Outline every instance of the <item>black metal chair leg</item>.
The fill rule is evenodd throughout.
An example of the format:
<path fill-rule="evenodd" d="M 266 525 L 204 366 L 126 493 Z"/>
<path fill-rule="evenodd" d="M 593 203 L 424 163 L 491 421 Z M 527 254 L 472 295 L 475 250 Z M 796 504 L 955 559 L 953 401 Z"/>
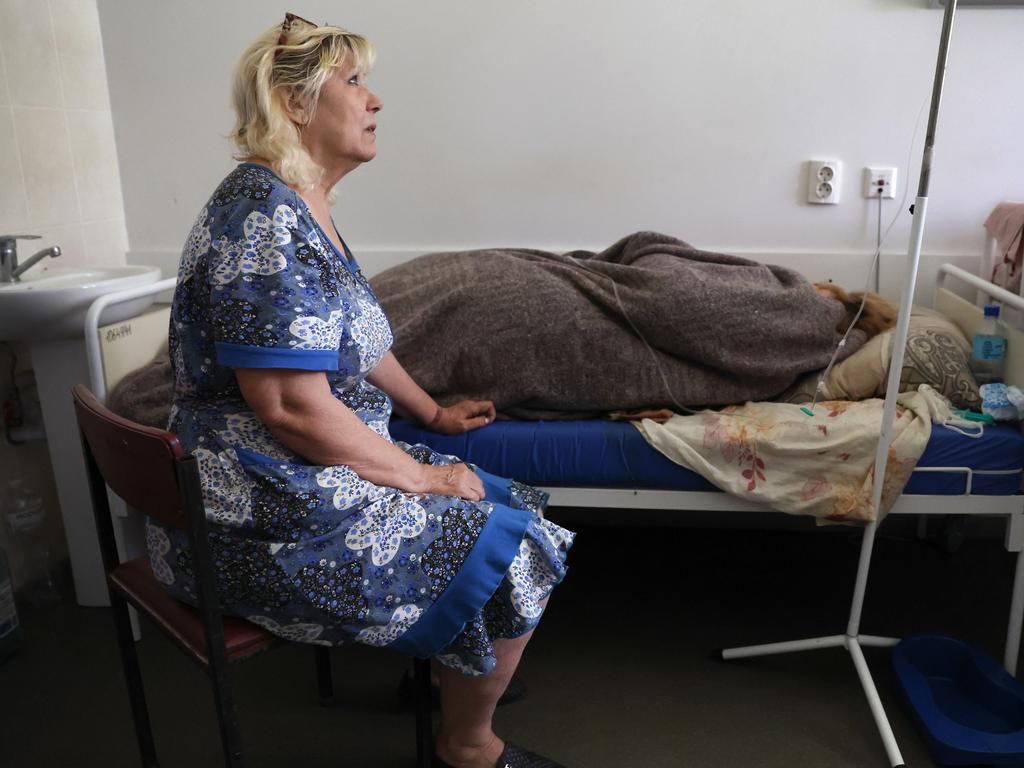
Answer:
<path fill-rule="evenodd" d="M 413 659 L 413 670 L 417 747 L 417 768 L 431 768 L 433 760 L 432 696 L 431 691 L 431 672 L 429 659 Z"/>
<path fill-rule="evenodd" d="M 319 701 L 322 707 L 332 704 L 334 700 L 334 692 L 331 661 L 329 648 L 325 646 L 316 646 L 315 651 L 315 662 Z"/>
<path fill-rule="evenodd" d="M 111 604 L 120 650 L 123 670 L 125 675 L 140 754 L 144 768 L 158 768 L 158 764 L 147 705 L 126 601 L 111 590 L 110 594 Z"/>
<path fill-rule="evenodd" d="M 228 663 L 223 659 L 210 658 L 208 673 L 212 685 L 226 768 L 243 768 L 244 764 L 241 741 L 229 675 Z"/>

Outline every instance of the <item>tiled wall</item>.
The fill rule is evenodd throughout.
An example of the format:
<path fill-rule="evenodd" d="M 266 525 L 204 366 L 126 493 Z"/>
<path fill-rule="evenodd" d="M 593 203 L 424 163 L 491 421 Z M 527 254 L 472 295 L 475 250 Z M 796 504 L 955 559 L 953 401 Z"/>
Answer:
<path fill-rule="evenodd" d="M 89 264 L 124 264 L 128 243 L 96 0 L 0 0 L 0 234 L 39 234 L 45 239 L 19 243 L 22 259 L 45 245 L 60 245 L 64 255 L 32 269 Z M 8 480 L 25 477 L 43 498 L 48 512 L 46 533 L 53 560 L 67 557 L 62 526 L 45 442 L 39 441 L 10 446 L 0 435 L 0 509 L 3 505 Z M 25 553 L 3 524 L 0 514 L 0 543 L 10 554 L 16 587 L 26 582 Z M 28 364 L 26 344 L 0 347 L 0 399 L 6 388 L 12 350 L 18 354 L 18 368 L 23 371 Z"/>
<path fill-rule="evenodd" d="M 41 234 L 45 240 L 20 243 L 19 252 L 24 257 L 47 244 L 61 245 L 63 256 L 47 265 L 123 264 L 128 245 L 100 29 L 96 0 L 0 0 L 0 233 Z"/>

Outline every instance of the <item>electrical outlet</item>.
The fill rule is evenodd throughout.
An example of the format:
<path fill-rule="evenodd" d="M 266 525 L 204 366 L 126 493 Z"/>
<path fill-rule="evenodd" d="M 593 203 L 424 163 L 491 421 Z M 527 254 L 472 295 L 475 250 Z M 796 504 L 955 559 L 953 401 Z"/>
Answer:
<path fill-rule="evenodd" d="M 813 160 L 808 162 L 808 202 L 814 204 L 835 204 L 839 202 L 842 164 L 836 160 Z"/>
<path fill-rule="evenodd" d="M 897 174 L 897 167 L 865 167 L 864 174 L 863 197 L 871 199 L 880 198 L 895 198 Z"/>

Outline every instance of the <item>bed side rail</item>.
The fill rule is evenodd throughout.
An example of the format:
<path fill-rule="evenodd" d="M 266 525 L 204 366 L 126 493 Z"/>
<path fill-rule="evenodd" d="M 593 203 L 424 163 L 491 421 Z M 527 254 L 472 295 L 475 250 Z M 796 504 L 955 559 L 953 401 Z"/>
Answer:
<path fill-rule="evenodd" d="M 158 294 L 175 289 L 177 278 L 169 278 L 151 284 L 108 294 L 98 297 L 90 306 L 84 322 L 84 331 L 91 390 L 95 396 L 101 403 L 105 402 L 107 393 L 99 335 L 99 321 L 103 312 L 107 307 L 146 296 Z"/>

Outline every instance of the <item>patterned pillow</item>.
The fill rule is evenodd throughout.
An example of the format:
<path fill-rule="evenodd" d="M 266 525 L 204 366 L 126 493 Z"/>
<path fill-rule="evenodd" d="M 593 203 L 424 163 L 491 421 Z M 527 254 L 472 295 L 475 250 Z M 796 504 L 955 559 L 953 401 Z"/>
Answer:
<path fill-rule="evenodd" d="M 981 403 L 978 386 L 969 368 L 970 346 L 965 336 L 951 321 L 933 310 L 913 307 L 901 379 L 900 392 L 913 391 L 922 383 L 926 383 L 951 400 L 954 407 L 979 409 Z M 827 379 L 820 399 L 858 400 L 885 395 L 894 329 L 873 338 L 848 358 L 835 366 Z M 811 401 L 820 372 L 811 372 L 800 379 L 777 399 L 786 402 L 801 403 Z"/>
<path fill-rule="evenodd" d="M 981 409 L 981 398 L 978 385 L 970 369 L 970 344 L 961 331 L 945 318 L 940 318 L 938 322 L 912 329 L 908 342 L 901 377 L 901 391 L 916 390 L 920 384 L 928 384 L 949 399 L 954 407 L 977 410 Z M 888 352 L 891 347 L 891 342 L 887 347 Z"/>

